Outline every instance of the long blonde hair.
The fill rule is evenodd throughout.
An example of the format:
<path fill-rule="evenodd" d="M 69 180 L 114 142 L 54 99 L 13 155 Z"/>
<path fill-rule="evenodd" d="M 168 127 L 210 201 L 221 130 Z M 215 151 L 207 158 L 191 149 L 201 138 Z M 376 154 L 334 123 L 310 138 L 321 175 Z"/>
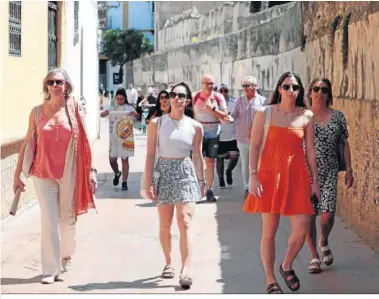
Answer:
<path fill-rule="evenodd" d="M 73 85 L 71 80 L 66 70 L 62 68 L 53 68 L 49 70 L 48 71 L 43 81 L 43 88 L 44 98 L 46 99 L 50 99 L 50 95 L 48 92 L 47 84 L 46 81 L 52 76 L 58 73 L 62 75 L 64 78 L 66 86 L 65 97 L 67 98 L 72 94 L 73 90 Z"/>

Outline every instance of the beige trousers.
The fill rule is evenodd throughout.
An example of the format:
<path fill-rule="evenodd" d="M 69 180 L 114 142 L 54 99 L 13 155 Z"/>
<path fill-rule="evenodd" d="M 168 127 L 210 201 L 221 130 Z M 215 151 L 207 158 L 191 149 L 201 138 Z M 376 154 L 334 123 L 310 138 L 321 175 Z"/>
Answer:
<path fill-rule="evenodd" d="M 40 205 L 41 215 L 41 259 L 43 275 L 59 275 L 61 272 L 61 258 L 66 257 L 70 257 L 74 253 L 76 245 L 75 238 L 75 218 L 73 206 L 76 174 L 73 137 L 72 137 L 67 151 L 64 171 L 62 179 L 43 179 L 33 176 L 33 180 L 36 193 Z"/>

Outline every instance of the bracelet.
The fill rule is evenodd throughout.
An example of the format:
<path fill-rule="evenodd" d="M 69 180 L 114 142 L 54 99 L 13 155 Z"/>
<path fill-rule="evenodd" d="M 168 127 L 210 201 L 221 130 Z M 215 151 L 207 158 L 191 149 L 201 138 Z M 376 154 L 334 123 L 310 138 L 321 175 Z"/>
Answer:
<path fill-rule="evenodd" d="M 95 172 L 93 173 L 97 174 L 97 169 L 93 168 L 92 169 L 91 167 L 90 172 Z"/>
<path fill-rule="evenodd" d="M 314 177 L 311 181 L 312 185 L 315 181 L 318 181 L 317 176 L 315 179 Z"/>
<path fill-rule="evenodd" d="M 258 174 L 257 170 L 252 170 L 250 173 L 250 175 L 255 175 L 253 174 L 257 175 Z"/>

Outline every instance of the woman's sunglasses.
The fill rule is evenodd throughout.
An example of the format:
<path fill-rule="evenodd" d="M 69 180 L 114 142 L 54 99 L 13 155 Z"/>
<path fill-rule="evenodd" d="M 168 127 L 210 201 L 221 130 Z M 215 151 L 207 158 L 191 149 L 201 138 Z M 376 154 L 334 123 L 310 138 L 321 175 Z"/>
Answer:
<path fill-rule="evenodd" d="M 329 89 L 326 87 L 313 86 L 312 89 L 313 92 L 317 93 L 321 90 L 322 93 L 327 94 L 329 93 Z"/>
<path fill-rule="evenodd" d="M 160 100 L 168 100 L 169 98 L 169 97 L 165 95 L 161 95 L 160 98 Z"/>
<path fill-rule="evenodd" d="M 47 80 L 46 83 L 48 86 L 53 86 L 54 84 L 58 86 L 61 86 L 67 81 L 63 80 Z"/>
<path fill-rule="evenodd" d="M 294 91 L 298 91 L 300 88 L 300 86 L 295 84 L 291 85 L 285 84 L 282 86 L 283 90 L 288 91 L 292 86 L 292 90 Z"/>
<path fill-rule="evenodd" d="M 228 90 L 226 89 L 220 89 L 220 93 L 228 93 Z"/>
<path fill-rule="evenodd" d="M 187 97 L 187 95 L 183 93 L 180 93 L 170 92 L 170 98 L 174 99 L 175 98 L 178 96 L 179 100 L 185 100 Z"/>
<path fill-rule="evenodd" d="M 255 87 L 256 89 L 257 85 L 255 84 L 243 84 L 242 87 L 243 88 Z"/>

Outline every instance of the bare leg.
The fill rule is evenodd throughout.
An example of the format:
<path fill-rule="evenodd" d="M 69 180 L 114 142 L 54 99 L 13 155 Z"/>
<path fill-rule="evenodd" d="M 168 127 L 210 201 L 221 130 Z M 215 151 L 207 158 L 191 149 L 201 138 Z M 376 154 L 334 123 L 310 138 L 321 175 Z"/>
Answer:
<path fill-rule="evenodd" d="M 274 273 L 275 253 L 275 236 L 279 225 L 280 219 L 280 215 L 276 214 L 262 213 L 262 230 L 261 249 L 261 253 L 262 261 L 264 268 L 266 276 L 266 286 L 276 281 Z"/>
<path fill-rule="evenodd" d="M 310 229 L 307 235 L 307 241 L 308 245 L 311 255 L 311 259 L 315 259 L 315 258 L 319 259 L 319 256 L 317 250 L 317 233 L 316 220 L 316 216 L 312 216 L 310 227 Z"/>
<path fill-rule="evenodd" d="M 291 221 L 292 231 L 288 241 L 288 247 L 282 265 L 283 270 L 286 271 L 292 270 L 293 262 L 295 258 L 298 254 L 303 246 L 305 242 L 306 236 L 309 230 L 312 215 L 298 215 L 290 217 Z M 298 285 L 297 282 L 290 286 L 292 289 L 296 289 Z M 291 275 L 287 277 L 287 280 L 290 280 L 294 277 Z"/>
<path fill-rule="evenodd" d="M 129 159 L 128 158 L 120 160 L 122 161 L 122 173 L 123 181 L 127 181 L 129 172 Z"/>
<path fill-rule="evenodd" d="M 320 219 L 321 225 L 321 233 L 320 240 L 321 246 L 325 246 L 328 245 L 328 239 L 331 231 L 334 225 L 335 220 L 334 213 L 326 212 L 322 212 L 321 215 Z"/>
<path fill-rule="evenodd" d="M 214 172 L 215 160 L 214 158 L 210 158 L 206 157 L 206 170 L 207 186 L 207 190 L 212 190 L 214 177 Z"/>
<path fill-rule="evenodd" d="M 110 165 L 112 169 L 115 174 L 119 173 L 119 170 L 117 160 L 118 158 L 113 157 L 109 157 L 109 159 Z"/>
<path fill-rule="evenodd" d="M 172 240 L 171 231 L 171 227 L 173 218 L 174 210 L 174 206 L 172 205 L 159 205 L 158 207 L 159 221 L 160 226 L 159 230 L 159 234 L 161 246 L 162 249 L 164 254 L 166 266 L 171 264 L 171 238 Z"/>
<path fill-rule="evenodd" d="M 181 274 L 186 274 L 189 268 L 191 263 L 192 253 L 192 244 L 191 223 L 195 210 L 196 204 L 193 202 L 190 203 L 176 204 L 177 212 L 177 220 L 178 226 L 180 233 L 180 248 L 182 263 Z"/>

